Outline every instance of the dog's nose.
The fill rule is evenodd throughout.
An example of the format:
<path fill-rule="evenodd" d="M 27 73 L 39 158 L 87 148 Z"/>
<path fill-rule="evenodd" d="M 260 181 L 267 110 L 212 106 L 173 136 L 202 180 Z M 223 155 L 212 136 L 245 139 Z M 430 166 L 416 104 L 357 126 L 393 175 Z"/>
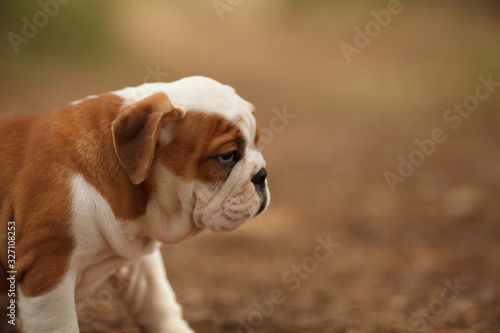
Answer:
<path fill-rule="evenodd" d="M 263 169 L 260 169 L 258 173 L 257 173 L 251 178 L 251 182 L 253 183 L 258 187 L 263 188 L 265 185 L 265 180 L 267 176 L 267 172 L 265 168 L 261 168 Z"/>

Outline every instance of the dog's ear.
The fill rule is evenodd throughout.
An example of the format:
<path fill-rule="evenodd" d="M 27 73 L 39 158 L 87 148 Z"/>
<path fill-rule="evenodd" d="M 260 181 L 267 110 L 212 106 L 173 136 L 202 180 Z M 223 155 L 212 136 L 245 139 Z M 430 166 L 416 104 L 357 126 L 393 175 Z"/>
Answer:
<path fill-rule="evenodd" d="M 134 185 L 142 183 L 146 178 L 149 172 L 153 159 L 160 131 L 162 131 L 161 137 L 161 141 L 173 137 L 174 123 L 183 116 L 182 110 L 174 108 L 167 96 L 163 93 L 157 93 L 134 104 L 122 111 L 112 123 L 112 134 L 115 151 L 121 164 Z"/>

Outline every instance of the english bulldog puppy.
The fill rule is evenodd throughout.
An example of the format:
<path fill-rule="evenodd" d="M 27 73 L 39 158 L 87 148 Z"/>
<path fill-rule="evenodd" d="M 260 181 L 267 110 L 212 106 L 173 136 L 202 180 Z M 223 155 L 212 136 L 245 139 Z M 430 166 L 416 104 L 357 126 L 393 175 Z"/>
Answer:
<path fill-rule="evenodd" d="M 182 317 L 182 311 L 168 282 L 159 247 L 161 243 L 174 244 L 193 236 L 206 229 L 217 232 L 234 230 L 266 209 L 270 198 L 266 178 L 265 160 L 257 147 L 259 128 L 254 115 L 254 107 L 238 95 L 233 88 L 205 77 L 188 77 L 172 83 L 151 83 L 84 99 L 47 114 L 14 116 L 0 121 L 0 239 L 1 283 L 5 294 L 12 286 L 9 281 L 15 280 L 16 314 L 21 320 L 21 331 L 28 333 L 71 333 L 79 331 L 75 302 L 93 293 L 115 276 L 127 282 L 117 295 L 137 322 L 146 332 L 179 333 L 193 332 Z"/>

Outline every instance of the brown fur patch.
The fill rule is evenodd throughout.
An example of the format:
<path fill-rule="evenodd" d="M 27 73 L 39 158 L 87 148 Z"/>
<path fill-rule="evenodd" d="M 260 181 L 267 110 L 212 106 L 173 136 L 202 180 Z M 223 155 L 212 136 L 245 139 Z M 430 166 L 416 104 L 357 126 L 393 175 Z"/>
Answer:
<path fill-rule="evenodd" d="M 117 118 L 123 102 L 122 98 L 112 94 L 107 94 L 96 98 L 90 98 L 75 105 L 69 105 L 59 110 L 43 115 L 11 117 L 0 122 L 0 201 L 0 249 L 0 260 L 4 276 L 7 269 L 6 233 L 8 221 L 16 221 L 16 256 L 17 282 L 22 284 L 22 291 L 27 296 L 37 296 L 50 291 L 61 279 L 65 273 L 75 244 L 70 229 L 71 200 L 70 177 L 79 172 L 107 200 L 116 218 L 123 220 L 134 220 L 145 213 L 150 191 L 154 189 L 154 172 L 148 176 L 148 181 L 138 185 L 133 184 L 115 153 L 111 124 Z M 165 118 L 162 111 L 171 109 L 171 104 L 163 93 L 142 101 L 132 107 L 134 115 L 129 123 L 135 129 L 126 126 L 126 137 L 136 130 L 140 133 L 137 145 L 148 146 L 150 155 L 155 149 L 157 137 L 147 140 L 149 135 L 156 135 L 159 127 Z M 6 286 L 4 278 L 0 284 L 4 291 Z M 150 156 L 137 156 L 147 160 Z M 132 148 L 138 150 L 137 146 L 132 143 Z"/>
<path fill-rule="evenodd" d="M 159 150 L 158 154 L 161 161 L 173 174 L 187 181 L 191 181 L 195 179 L 210 183 L 215 183 L 223 181 L 228 177 L 230 170 L 217 163 L 216 156 L 227 153 L 233 150 L 238 150 L 240 154 L 244 154 L 243 147 L 245 140 L 238 126 L 233 124 L 228 120 L 222 116 L 217 114 L 208 114 L 190 111 L 186 113 L 185 117 L 177 124 L 174 138 L 172 142 Z"/>
<path fill-rule="evenodd" d="M 112 122 L 112 131 L 115 150 L 122 165 L 133 183 L 137 185 L 143 182 L 147 176 L 149 172 L 155 151 L 159 130 L 168 121 L 173 121 L 182 117 L 182 111 L 174 108 L 169 100 L 164 93 L 157 93 L 136 103 L 120 113 L 116 119 Z"/>
<path fill-rule="evenodd" d="M 48 157 L 53 163 L 62 164 L 69 149 L 60 143 L 57 131 L 53 123 L 53 114 L 36 116 L 16 116 L 0 122 L 0 157 L 0 187 L 2 192 L 0 196 L 0 221 L 2 236 L 0 240 L 2 269 L 7 270 L 7 248 L 6 239 L 3 235 L 9 221 L 16 221 L 16 281 L 23 284 L 23 293 L 28 296 L 39 295 L 51 289 L 64 276 L 74 243 L 67 222 L 70 217 L 69 199 L 70 194 L 67 185 L 68 170 L 54 168 L 47 161 Z"/>
<path fill-rule="evenodd" d="M 96 188 L 101 195 L 107 200 L 116 218 L 123 220 L 131 220 L 143 215 L 146 210 L 149 188 L 145 183 L 137 185 L 133 184 L 119 160 L 114 148 L 111 123 L 117 118 L 119 112 L 122 108 L 122 98 L 112 94 L 107 94 L 96 98 L 85 100 L 76 105 L 70 105 L 56 112 L 56 125 L 60 128 L 61 136 L 66 140 L 65 144 L 72 148 L 71 152 L 66 159 L 63 166 L 74 172 L 82 174 L 86 181 Z"/>

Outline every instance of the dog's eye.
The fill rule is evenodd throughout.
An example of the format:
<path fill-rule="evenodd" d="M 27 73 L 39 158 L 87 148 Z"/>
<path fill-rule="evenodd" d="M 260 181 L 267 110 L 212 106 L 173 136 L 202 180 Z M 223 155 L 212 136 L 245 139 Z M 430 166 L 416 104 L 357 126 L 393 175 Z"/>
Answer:
<path fill-rule="evenodd" d="M 223 165 L 233 162 L 235 159 L 235 157 L 236 151 L 231 151 L 231 152 L 221 155 L 217 156 L 217 159 L 219 163 Z"/>

